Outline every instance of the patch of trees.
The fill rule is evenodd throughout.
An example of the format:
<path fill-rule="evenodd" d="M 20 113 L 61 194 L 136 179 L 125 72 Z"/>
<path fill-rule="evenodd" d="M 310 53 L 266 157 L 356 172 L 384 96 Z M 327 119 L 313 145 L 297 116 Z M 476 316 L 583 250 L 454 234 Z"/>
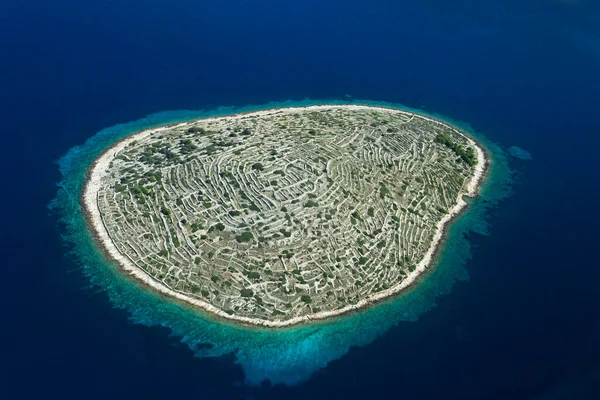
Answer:
<path fill-rule="evenodd" d="M 190 139 L 184 139 L 179 142 L 181 146 L 179 150 L 181 154 L 188 154 L 194 152 L 197 148 L 198 147 L 194 145 Z"/>
<path fill-rule="evenodd" d="M 149 171 L 145 173 L 144 176 L 146 176 L 150 182 L 160 182 L 162 179 L 162 173 L 159 171 Z"/>
<path fill-rule="evenodd" d="M 168 160 L 175 160 L 177 157 L 177 155 L 167 147 L 165 146 L 159 150 L 159 153 L 163 154 Z"/>
<path fill-rule="evenodd" d="M 308 200 L 304 205 L 306 207 L 317 207 L 318 205 L 319 204 L 315 201 L 311 199 L 312 200 Z"/>
<path fill-rule="evenodd" d="M 391 192 L 390 191 L 384 183 L 381 183 L 380 186 L 380 198 L 383 199 L 388 196 L 392 197 L 391 196 Z"/>
<path fill-rule="evenodd" d="M 217 231 L 221 231 L 225 230 L 225 225 L 222 223 L 220 222 L 210 227 L 208 231 L 211 232 L 215 230 Z"/>
<path fill-rule="evenodd" d="M 251 241 L 253 238 L 253 234 L 250 232 L 243 232 L 242 234 L 238 235 L 235 236 L 236 241 L 239 243 L 243 243 Z"/>
<path fill-rule="evenodd" d="M 283 236 L 287 238 L 291 237 L 291 232 L 288 231 L 284 229 L 280 229 L 280 231 L 283 235 Z"/>
<path fill-rule="evenodd" d="M 250 271 L 244 271 L 244 274 L 250 279 L 255 280 L 260 279 L 261 276 L 260 275 L 258 272 Z"/>
<path fill-rule="evenodd" d="M 447 135 L 440 134 L 435 137 L 435 142 L 444 145 L 453 151 L 457 155 L 466 163 L 471 166 L 477 165 L 477 162 L 475 151 L 470 147 L 464 148 L 450 139 Z"/>
<path fill-rule="evenodd" d="M 145 199 L 145 195 L 153 198 L 155 196 L 154 191 L 150 188 L 145 187 L 140 185 L 136 185 L 133 189 L 133 193 L 137 201 L 143 203 Z"/>
<path fill-rule="evenodd" d="M 264 169 L 264 168 L 263 164 L 259 163 L 255 163 L 252 165 L 252 169 L 258 171 L 263 171 Z"/>
<path fill-rule="evenodd" d="M 187 132 L 190 133 L 194 133 L 205 134 L 206 132 L 204 128 L 196 127 L 195 126 L 187 129 Z"/>
<path fill-rule="evenodd" d="M 161 209 L 161 213 L 165 215 L 166 216 L 170 216 L 172 212 L 170 209 L 165 206 L 162 206 Z"/>
<path fill-rule="evenodd" d="M 164 249 L 158 252 L 158 255 L 164 257 L 168 257 L 169 255 L 169 251 Z"/>

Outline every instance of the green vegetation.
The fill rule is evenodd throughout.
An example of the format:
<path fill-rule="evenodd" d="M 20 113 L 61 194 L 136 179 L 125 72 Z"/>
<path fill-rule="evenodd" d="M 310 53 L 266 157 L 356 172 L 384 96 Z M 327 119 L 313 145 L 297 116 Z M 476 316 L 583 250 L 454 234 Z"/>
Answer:
<path fill-rule="evenodd" d="M 471 166 L 477 165 L 477 160 L 475 152 L 471 147 L 464 148 L 451 140 L 448 136 L 441 134 L 436 136 L 435 142 L 442 144 L 449 148 L 457 155 L 466 163 Z"/>
<path fill-rule="evenodd" d="M 189 133 L 198 133 L 202 134 L 206 133 L 205 129 L 200 127 L 191 127 L 187 129 L 188 134 Z"/>
<path fill-rule="evenodd" d="M 251 241 L 253 238 L 253 234 L 250 232 L 243 232 L 242 234 L 238 235 L 235 236 L 236 241 L 239 243 L 245 243 Z"/>
<path fill-rule="evenodd" d="M 315 201 L 311 199 L 312 200 L 308 200 L 304 205 L 304 207 L 309 207 L 307 208 L 314 207 L 318 207 L 318 203 Z"/>
<path fill-rule="evenodd" d="M 165 216 L 169 216 L 173 213 L 172 212 L 169 208 L 165 206 L 161 206 L 161 213 L 165 215 Z"/>
<path fill-rule="evenodd" d="M 260 279 L 260 274 L 256 272 L 252 271 L 244 271 L 244 274 L 250 279 L 255 280 Z"/>
<path fill-rule="evenodd" d="M 383 199 L 388 196 L 391 197 L 391 193 L 390 191 L 384 183 L 380 183 L 380 198 Z"/>
<path fill-rule="evenodd" d="M 211 231 L 215 230 L 220 232 L 225 230 L 225 225 L 222 223 L 220 222 L 214 225 L 210 228 L 209 227 L 209 231 Z"/>
<path fill-rule="evenodd" d="M 262 163 L 255 163 L 252 165 L 252 169 L 258 171 L 263 171 L 264 169 L 264 167 Z"/>

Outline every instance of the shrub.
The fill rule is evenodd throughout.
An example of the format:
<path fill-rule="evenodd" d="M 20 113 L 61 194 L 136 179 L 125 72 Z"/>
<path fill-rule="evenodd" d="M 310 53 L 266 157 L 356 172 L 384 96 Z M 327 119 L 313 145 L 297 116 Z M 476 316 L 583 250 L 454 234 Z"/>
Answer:
<path fill-rule="evenodd" d="M 188 134 L 189 133 L 198 133 L 202 134 L 206 133 L 206 132 L 204 128 L 196 127 L 191 127 L 187 129 Z"/>
<path fill-rule="evenodd" d="M 255 279 L 260 279 L 260 274 L 256 272 L 252 271 L 248 272 L 246 272 L 245 275 L 250 279 L 257 280 Z"/>
<path fill-rule="evenodd" d="M 470 166 L 477 164 L 477 160 L 476 155 L 472 147 L 468 147 L 465 149 L 461 146 L 451 140 L 448 136 L 440 134 L 441 135 L 437 135 L 434 141 L 437 143 L 444 145 L 450 149 L 458 156 L 457 161 L 463 161 Z"/>
<path fill-rule="evenodd" d="M 171 211 L 170 209 L 165 206 L 162 206 L 161 209 L 161 213 L 167 216 L 170 216 L 172 212 Z"/>
<path fill-rule="evenodd" d="M 251 241 L 253 238 L 253 234 L 250 232 L 243 232 L 242 234 L 238 235 L 235 236 L 236 241 L 239 243 L 243 243 Z"/>
<path fill-rule="evenodd" d="M 318 205 L 319 204 L 315 201 L 313 200 L 309 200 L 303 205 L 306 207 L 317 207 Z"/>
<path fill-rule="evenodd" d="M 381 183 L 380 186 L 380 198 L 383 199 L 387 196 L 391 196 L 391 193 L 385 184 Z"/>

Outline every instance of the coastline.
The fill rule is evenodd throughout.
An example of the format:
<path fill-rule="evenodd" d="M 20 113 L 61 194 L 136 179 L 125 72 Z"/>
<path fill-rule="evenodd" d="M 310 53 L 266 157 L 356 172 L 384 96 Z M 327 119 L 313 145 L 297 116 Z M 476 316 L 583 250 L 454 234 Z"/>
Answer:
<path fill-rule="evenodd" d="M 358 105 L 319 105 L 315 106 L 275 108 L 266 110 L 235 114 L 227 116 L 205 118 L 204 121 L 242 118 L 249 114 L 261 116 L 302 111 L 317 111 L 325 109 L 340 108 L 352 110 L 365 109 L 406 114 L 446 126 L 467 139 L 476 151 L 478 163 L 471 178 L 458 196 L 455 206 L 438 221 L 433 239 L 427 251 L 413 272 L 409 273 L 403 281 L 391 288 L 374 294 L 354 304 L 336 310 L 324 311 L 282 321 L 272 321 L 231 315 L 206 302 L 175 291 L 161 282 L 157 281 L 119 252 L 109 235 L 97 205 L 97 196 L 101 181 L 111 160 L 130 142 L 175 126 L 187 126 L 197 120 L 179 123 L 174 123 L 141 131 L 130 135 L 117 142 L 100 154 L 88 169 L 80 200 L 88 224 L 94 237 L 107 257 L 116 263 L 133 278 L 162 294 L 199 308 L 204 311 L 230 321 L 247 325 L 271 328 L 287 327 L 311 321 L 324 320 L 361 309 L 376 302 L 381 301 L 399 293 L 411 286 L 433 263 L 448 228 L 453 219 L 466 209 L 467 204 L 463 197 L 476 197 L 490 163 L 482 146 L 463 132 L 449 124 L 418 113 L 389 107 Z"/>

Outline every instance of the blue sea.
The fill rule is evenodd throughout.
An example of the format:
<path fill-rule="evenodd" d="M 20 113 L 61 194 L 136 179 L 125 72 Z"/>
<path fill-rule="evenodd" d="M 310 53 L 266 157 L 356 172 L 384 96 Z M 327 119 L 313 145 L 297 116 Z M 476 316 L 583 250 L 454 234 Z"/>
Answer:
<path fill-rule="evenodd" d="M 224 1 L 161 0 L 36 0 L 0 2 L 1 238 L 0 399 L 367 399 L 600 399 L 600 264 L 598 260 L 600 213 L 600 3 L 592 0 L 386 0 Z M 103 258 L 87 231 L 77 200 L 87 166 L 102 149 L 130 132 L 167 122 L 274 107 L 325 103 L 376 104 L 416 110 L 456 124 L 486 145 L 493 161 L 482 193 L 450 228 L 435 268 L 407 293 L 360 312 L 329 321 L 277 331 L 241 327 L 218 320 L 141 288 Z"/>

